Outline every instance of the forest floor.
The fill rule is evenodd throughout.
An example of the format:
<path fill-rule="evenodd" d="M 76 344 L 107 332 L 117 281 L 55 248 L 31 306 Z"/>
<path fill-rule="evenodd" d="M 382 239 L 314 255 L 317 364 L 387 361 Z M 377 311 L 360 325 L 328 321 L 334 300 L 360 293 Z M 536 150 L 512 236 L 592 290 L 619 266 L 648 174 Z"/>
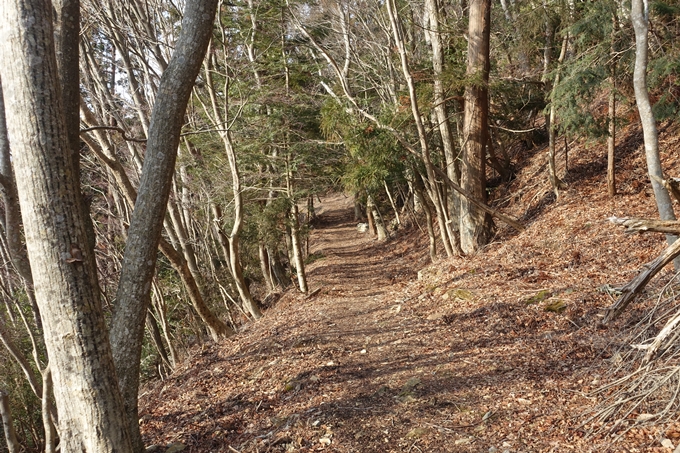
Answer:
<path fill-rule="evenodd" d="M 454 257 L 429 264 L 426 235 L 415 224 L 385 243 L 357 230 L 350 199 L 340 193 L 321 198 L 318 220 L 310 234 L 309 297 L 290 289 L 266 311 L 263 319 L 247 325 L 232 339 L 194 349 L 168 380 L 146 383 L 140 403 L 142 429 L 146 444 L 183 444 L 188 452 L 553 452 L 674 451 L 660 446 L 665 430 L 663 426 L 634 431 L 618 440 L 607 434 L 588 435 L 592 426 L 580 426 L 599 400 L 589 392 L 611 380 L 612 359 L 621 342 L 620 331 L 638 314 L 634 308 L 613 325 L 601 326 L 601 312 L 613 302 L 603 285 L 622 286 L 665 247 L 660 235 L 628 235 L 605 220 L 610 216 L 656 217 L 638 136 L 631 134 L 619 146 L 619 195 L 610 199 L 606 194 L 604 153 L 584 145 L 569 150 L 569 169 L 560 168 L 568 187 L 557 200 L 548 186 L 544 152 L 521 150 L 526 167 L 517 169 L 517 179 L 494 191 L 495 206 L 520 219 L 528 228 L 520 234 L 499 223 L 494 241 L 473 257 Z M 663 157 L 676 168 L 676 134 L 662 135 L 662 149 L 674 150 Z M 651 292 L 670 278 L 672 272 L 666 271 L 649 287 Z"/>

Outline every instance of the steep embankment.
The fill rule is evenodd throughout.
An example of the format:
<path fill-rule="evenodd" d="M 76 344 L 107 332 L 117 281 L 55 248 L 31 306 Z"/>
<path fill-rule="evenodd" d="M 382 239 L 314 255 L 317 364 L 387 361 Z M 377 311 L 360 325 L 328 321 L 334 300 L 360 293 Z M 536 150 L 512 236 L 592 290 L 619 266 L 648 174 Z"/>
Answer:
<path fill-rule="evenodd" d="M 290 291 L 264 317 L 224 343 L 196 350 L 169 380 L 147 387 L 141 402 L 142 426 L 146 442 L 165 445 L 180 441 L 191 452 L 228 452 L 307 451 L 359 452 L 620 451 L 620 446 L 608 446 L 602 438 L 583 440 L 579 416 L 595 402 L 584 393 L 606 380 L 609 345 L 618 330 L 598 326 L 598 312 L 612 301 L 600 288 L 604 284 L 620 285 L 664 246 L 658 236 L 626 236 L 604 220 L 611 215 L 654 216 L 654 208 L 636 135 L 622 138 L 619 163 L 621 195 L 611 200 L 606 197 L 603 156 L 585 146 L 570 148 L 568 188 L 557 201 L 548 188 L 543 156 L 524 151 L 519 177 L 496 197 L 501 208 L 520 218 L 529 228 L 520 235 L 501 225 L 495 242 L 474 257 L 448 259 L 427 268 L 426 240 L 417 227 L 397 239 L 382 244 L 355 230 L 349 198 L 337 194 L 322 200 L 319 225 L 311 234 L 311 254 L 317 259 L 308 268 L 311 290 L 321 289 L 310 298 Z M 626 447 L 659 445 L 653 436 L 628 442 Z"/>

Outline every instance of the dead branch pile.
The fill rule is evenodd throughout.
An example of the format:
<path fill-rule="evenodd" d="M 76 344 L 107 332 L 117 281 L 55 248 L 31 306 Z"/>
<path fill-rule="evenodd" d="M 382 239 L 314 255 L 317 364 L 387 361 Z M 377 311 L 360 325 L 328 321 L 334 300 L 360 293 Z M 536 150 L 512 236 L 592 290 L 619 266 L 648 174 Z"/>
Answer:
<path fill-rule="evenodd" d="M 595 390 L 592 396 L 599 396 L 602 400 L 582 426 L 590 426 L 592 435 L 604 431 L 621 436 L 634 428 L 650 424 L 660 424 L 676 419 L 680 411 L 680 343 L 678 339 L 680 335 L 680 274 L 676 274 L 657 295 L 649 297 L 641 303 L 643 315 L 626 333 L 623 339 L 621 349 L 612 356 L 612 375 L 619 378 Z"/>

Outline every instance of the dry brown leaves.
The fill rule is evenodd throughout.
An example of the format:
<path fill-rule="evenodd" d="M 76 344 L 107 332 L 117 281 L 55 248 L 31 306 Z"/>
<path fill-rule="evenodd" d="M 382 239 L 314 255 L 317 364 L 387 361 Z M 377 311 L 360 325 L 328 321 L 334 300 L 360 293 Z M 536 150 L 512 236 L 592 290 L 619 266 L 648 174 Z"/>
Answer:
<path fill-rule="evenodd" d="M 606 221 L 609 216 L 656 216 L 638 136 L 630 134 L 621 140 L 618 163 L 619 195 L 613 199 L 606 196 L 605 155 L 600 145 L 574 145 L 569 151 L 568 189 L 556 201 L 548 186 L 544 150 L 515 157 L 526 165 L 511 184 L 494 190 L 499 207 L 521 219 L 528 229 L 519 235 L 501 224 L 494 242 L 473 257 L 447 259 L 427 267 L 427 240 L 417 228 L 383 245 L 358 232 L 351 220 L 350 200 L 339 194 L 324 200 L 321 213 L 323 223 L 311 235 L 311 252 L 325 256 L 309 266 L 311 287 L 322 289 L 313 299 L 289 291 L 259 320 L 225 343 L 197 349 L 168 381 L 148 384 L 141 401 L 142 426 L 146 442 L 166 445 L 180 440 L 193 452 L 268 452 L 291 451 L 378 452 L 560 452 L 673 451 L 658 443 L 663 436 L 679 441 L 678 426 L 633 430 L 615 444 L 610 436 L 584 437 L 590 427 L 579 428 L 580 422 L 597 401 L 587 394 L 609 378 L 609 359 L 617 344 L 618 326 L 599 326 L 600 312 L 613 301 L 603 285 L 621 286 L 664 247 L 660 235 L 627 235 Z M 670 149 L 664 155 L 668 169 L 676 164 Z"/>

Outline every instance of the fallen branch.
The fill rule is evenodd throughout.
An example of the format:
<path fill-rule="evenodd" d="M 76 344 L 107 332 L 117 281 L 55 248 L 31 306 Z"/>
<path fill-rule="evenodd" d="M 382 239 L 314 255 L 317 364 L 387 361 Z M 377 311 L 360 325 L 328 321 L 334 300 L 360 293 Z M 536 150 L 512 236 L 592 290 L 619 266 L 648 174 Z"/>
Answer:
<path fill-rule="evenodd" d="M 672 220 L 658 220 L 646 219 L 610 217 L 608 220 L 613 223 L 624 226 L 626 229 L 625 233 L 646 232 L 655 232 L 676 235 L 680 235 L 680 221 Z"/>
<path fill-rule="evenodd" d="M 607 309 L 603 322 L 607 323 L 618 317 L 643 289 L 646 285 L 664 266 L 673 261 L 676 257 L 680 256 L 680 240 L 678 240 L 664 250 L 662 254 L 654 260 L 644 265 L 640 274 L 623 287 L 621 291 L 621 295 L 613 305 Z M 632 231 L 649 232 L 647 231 L 675 234 L 680 233 L 680 222 L 622 218 L 613 217 L 608 219 L 614 223 L 620 224 Z"/>

